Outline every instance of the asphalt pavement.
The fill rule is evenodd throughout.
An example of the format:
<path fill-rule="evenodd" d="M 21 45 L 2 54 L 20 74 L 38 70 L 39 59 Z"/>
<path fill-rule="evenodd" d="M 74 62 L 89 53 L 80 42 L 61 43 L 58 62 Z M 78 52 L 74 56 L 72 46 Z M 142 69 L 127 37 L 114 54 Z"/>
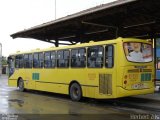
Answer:
<path fill-rule="evenodd" d="M 101 101 L 97 102 L 87 102 L 89 101 L 87 100 L 83 102 L 75 102 L 71 101 L 69 97 L 65 96 L 61 96 L 44 92 L 32 91 L 24 92 L 20 92 L 16 89 L 18 88 L 10 87 L 8 86 L 7 77 L 6 75 L 2 75 L 1 77 L 0 75 L 0 120 L 5 120 L 8 118 L 12 118 L 15 120 L 33 120 L 37 119 L 42 120 L 53 119 L 53 117 L 56 119 L 64 119 L 68 120 L 72 119 L 81 120 L 87 119 L 88 120 L 99 120 L 103 119 L 115 120 L 119 119 L 126 120 L 131 119 L 140 114 L 141 115 L 145 114 L 146 116 L 151 115 L 159 115 L 160 111 L 160 106 L 159 108 L 160 100 L 160 93 L 158 88 L 155 88 L 155 93 L 151 94 L 143 95 L 138 95 L 130 97 L 123 98 L 118 101 L 122 102 L 123 103 L 119 105 L 121 106 L 114 105 L 112 101 L 109 104 L 109 101 L 105 100 L 104 99 L 103 104 Z"/>

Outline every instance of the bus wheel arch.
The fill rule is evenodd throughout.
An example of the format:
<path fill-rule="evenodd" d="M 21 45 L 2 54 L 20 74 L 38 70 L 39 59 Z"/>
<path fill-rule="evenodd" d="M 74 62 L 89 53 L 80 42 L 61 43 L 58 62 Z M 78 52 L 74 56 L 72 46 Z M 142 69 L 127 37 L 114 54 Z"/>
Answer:
<path fill-rule="evenodd" d="M 81 86 L 82 85 L 78 84 L 80 83 L 75 80 L 74 80 L 70 82 L 72 83 L 69 84 L 69 92 L 70 98 L 74 101 L 80 101 L 82 98 L 82 94 L 83 96 L 82 92 L 83 94 Z"/>
<path fill-rule="evenodd" d="M 20 89 L 18 90 L 22 92 L 25 91 L 24 85 L 24 81 L 23 81 L 22 77 L 19 77 L 17 83 L 17 87 Z"/>

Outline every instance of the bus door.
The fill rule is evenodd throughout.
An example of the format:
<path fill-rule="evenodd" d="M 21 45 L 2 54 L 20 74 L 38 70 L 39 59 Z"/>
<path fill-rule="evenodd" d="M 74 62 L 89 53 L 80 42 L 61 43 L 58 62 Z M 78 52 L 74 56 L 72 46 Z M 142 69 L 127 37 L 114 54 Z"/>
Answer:
<path fill-rule="evenodd" d="M 14 65 L 15 63 L 14 56 L 9 56 L 8 59 L 7 63 L 8 61 L 8 73 L 9 77 L 12 76 L 13 72 L 14 74 L 15 69 Z"/>
<path fill-rule="evenodd" d="M 32 76 L 33 68 L 32 69 L 33 63 L 33 58 L 32 54 L 25 54 L 24 57 L 24 65 L 25 71 L 24 72 L 25 76 L 24 80 L 25 78 L 26 88 L 30 89 L 34 89 L 35 87 L 35 82 L 36 81 L 32 80 Z"/>
<path fill-rule="evenodd" d="M 114 50 L 114 46 L 112 45 L 98 45 L 100 46 L 96 46 L 88 47 L 87 52 L 87 57 L 88 75 L 88 79 L 87 84 L 89 85 L 96 86 L 100 87 L 98 89 L 100 94 L 102 94 L 107 95 L 107 94 L 111 95 L 112 93 L 112 82 L 114 69 L 112 69 L 114 65 L 113 60 L 114 62 L 113 56 Z M 93 96 L 94 98 L 94 95 Z"/>
<path fill-rule="evenodd" d="M 116 49 L 116 44 L 112 44 L 108 45 L 105 45 L 104 50 L 104 65 L 102 71 L 103 72 L 99 72 L 99 93 L 102 95 L 109 95 L 107 96 L 115 95 L 113 94 L 115 89 L 114 89 L 116 82 L 116 75 L 117 71 L 116 66 L 116 62 L 113 61 L 115 61 L 114 59 L 117 52 Z"/>
<path fill-rule="evenodd" d="M 36 81 L 32 80 L 32 72 L 31 71 L 33 70 L 27 69 L 26 68 L 25 72 L 26 86 L 26 88 L 31 89 L 35 89 L 35 82 Z"/>

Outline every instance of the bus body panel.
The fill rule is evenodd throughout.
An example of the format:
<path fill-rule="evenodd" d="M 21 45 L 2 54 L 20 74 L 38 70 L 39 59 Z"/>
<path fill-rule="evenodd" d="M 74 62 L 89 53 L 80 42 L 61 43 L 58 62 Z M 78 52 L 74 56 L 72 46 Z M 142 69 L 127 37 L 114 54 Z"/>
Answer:
<path fill-rule="evenodd" d="M 106 45 L 113 45 L 114 49 L 113 63 L 114 63 L 113 67 L 109 68 L 105 68 L 105 62 L 109 62 L 104 60 L 103 61 L 104 66 L 101 68 L 86 68 L 88 67 L 80 68 L 56 68 L 58 67 L 52 68 L 15 68 L 14 74 L 9 77 L 9 86 L 17 86 L 18 79 L 21 78 L 24 80 L 24 85 L 26 89 L 30 89 L 58 93 L 65 94 L 69 94 L 69 88 L 71 82 L 77 82 L 81 86 L 82 92 L 82 96 L 85 97 L 101 99 L 114 98 L 141 94 L 154 93 L 154 83 L 153 81 L 154 77 L 153 62 L 145 63 L 138 63 L 128 62 L 124 53 L 123 44 L 125 42 L 135 41 L 140 42 L 149 43 L 142 40 L 133 39 L 129 38 L 127 39 L 119 38 L 114 41 L 110 41 L 96 42 L 79 45 L 72 46 L 64 49 L 74 49 L 78 47 L 84 47 L 88 48 L 90 46 L 97 46 L 101 45 L 105 48 Z M 29 52 L 29 53 L 40 52 L 55 51 L 63 49 L 61 48 L 50 48 L 50 49 L 38 51 Z M 133 88 L 134 85 L 139 83 L 142 85 L 143 83 L 143 87 L 137 89 Z M 143 80 L 142 82 L 142 76 L 145 76 L 145 74 L 151 79 Z M 136 68 L 136 66 L 147 66 L 144 68 Z M 17 53 L 20 54 L 29 54 L 28 53 Z M 138 72 L 133 70 L 137 69 Z M 14 54 L 15 57 L 18 54 Z M 86 51 L 87 53 L 87 48 Z"/>
<path fill-rule="evenodd" d="M 123 86 L 124 88 L 129 90 L 138 89 L 144 89 L 151 88 L 154 86 L 151 84 L 155 82 L 153 82 L 154 78 L 154 73 L 153 75 L 154 69 L 153 71 L 152 66 L 134 65 L 131 66 L 123 67 L 122 68 L 124 72 L 122 73 L 124 73 L 122 78 Z M 140 68 L 137 68 L 138 67 Z M 143 68 L 144 67 L 146 68 Z"/>
<path fill-rule="evenodd" d="M 117 87 L 117 98 L 122 97 L 132 96 L 136 95 L 140 95 L 152 93 L 154 92 L 154 87 L 147 89 L 143 89 L 137 90 L 139 89 L 135 90 L 127 90 L 121 87 Z"/>

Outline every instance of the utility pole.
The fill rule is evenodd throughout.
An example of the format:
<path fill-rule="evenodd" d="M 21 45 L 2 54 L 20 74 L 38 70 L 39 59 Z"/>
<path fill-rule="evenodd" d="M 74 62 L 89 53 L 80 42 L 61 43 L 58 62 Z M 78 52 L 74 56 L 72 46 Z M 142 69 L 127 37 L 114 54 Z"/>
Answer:
<path fill-rule="evenodd" d="M 55 1 L 55 20 L 56 18 L 56 0 Z"/>

